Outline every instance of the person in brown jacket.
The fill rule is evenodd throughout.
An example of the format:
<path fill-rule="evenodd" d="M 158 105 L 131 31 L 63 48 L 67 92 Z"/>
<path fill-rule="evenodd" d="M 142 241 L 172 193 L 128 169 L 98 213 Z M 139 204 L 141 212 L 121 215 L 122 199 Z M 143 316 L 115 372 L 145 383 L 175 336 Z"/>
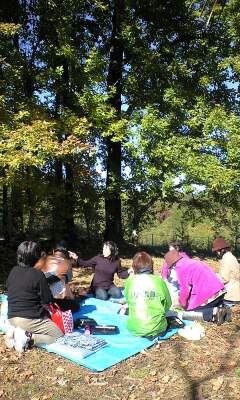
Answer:
<path fill-rule="evenodd" d="M 79 299 L 75 297 L 69 285 L 67 280 L 67 276 L 70 266 L 70 261 L 62 256 L 58 255 L 47 255 L 41 258 L 37 263 L 34 268 L 40 270 L 44 273 L 46 277 L 53 297 L 55 302 L 59 305 L 62 310 L 66 310 L 70 309 L 74 312 L 78 311 L 79 307 Z"/>
<path fill-rule="evenodd" d="M 225 286 L 226 292 L 224 300 L 229 303 L 236 304 L 240 303 L 240 266 L 237 259 L 232 253 L 230 244 L 226 242 L 223 238 L 219 237 L 214 240 L 212 248 L 213 251 L 216 252 L 221 259 L 220 262 L 219 277 L 223 282 Z"/>

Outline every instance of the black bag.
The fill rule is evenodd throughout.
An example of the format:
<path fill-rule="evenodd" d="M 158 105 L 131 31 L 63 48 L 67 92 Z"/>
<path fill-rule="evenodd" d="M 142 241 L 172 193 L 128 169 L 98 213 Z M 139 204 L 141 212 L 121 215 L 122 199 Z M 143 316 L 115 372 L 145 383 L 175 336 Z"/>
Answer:
<path fill-rule="evenodd" d="M 168 331 L 169 329 L 180 328 L 184 328 L 185 324 L 181 319 L 175 316 L 169 316 L 167 317 L 166 317 L 168 325 L 167 327 Z"/>

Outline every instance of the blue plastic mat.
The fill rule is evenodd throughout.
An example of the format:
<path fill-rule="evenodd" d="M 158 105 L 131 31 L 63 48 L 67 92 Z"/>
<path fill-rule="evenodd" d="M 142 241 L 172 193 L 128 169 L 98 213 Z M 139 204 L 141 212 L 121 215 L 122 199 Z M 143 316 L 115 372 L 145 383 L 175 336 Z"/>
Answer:
<path fill-rule="evenodd" d="M 74 314 L 75 319 L 80 316 L 87 316 L 96 320 L 98 324 L 105 324 L 116 325 L 119 327 L 120 333 L 115 335 L 99 335 L 97 336 L 104 339 L 108 342 L 107 346 L 92 354 L 84 358 L 82 354 L 74 349 L 70 349 L 66 346 L 61 346 L 56 343 L 49 345 L 40 346 L 49 352 L 53 352 L 70 360 L 77 364 L 98 372 L 102 371 L 128 358 L 153 345 L 159 340 L 166 340 L 177 332 L 179 329 L 173 329 L 166 334 L 165 336 L 157 338 L 152 341 L 145 338 L 136 337 L 130 334 L 126 328 L 127 315 L 122 316 L 117 313 L 121 306 L 121 305 L 107 301 L 103 301 L 92 298 L 88 298 L 82 303 L 80 312 Z"/>

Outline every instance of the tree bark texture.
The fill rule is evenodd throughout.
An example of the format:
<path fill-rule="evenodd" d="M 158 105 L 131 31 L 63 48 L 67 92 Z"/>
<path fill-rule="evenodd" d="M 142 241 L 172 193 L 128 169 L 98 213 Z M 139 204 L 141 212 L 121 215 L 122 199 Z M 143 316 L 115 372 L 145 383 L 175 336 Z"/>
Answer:
<path fill-rule="evenodd" d="M 121 202 L 121 160 L 122 156 L 121 151 L 121 142 L 113 142 L 109 136 L 106 140 L 107 154 L 107 173 L 106 186 L 105 209 L 105 240 L 113 240 L 119 242 L 122 238 Z M 107 84 L 110 91 L 113 87 L 115 90 L 109 101 L 111 106 L 115 108 L 117 114 L 120 119 L 121 113 L 122 76 L 123 68 L 123 45 L 121 35 L 122 26 L 124 14 L 124 0 L 116 0 L 114 3 L 114 7 L 112 19 L 112 31 L 110 47 L 110 55 Z"/>

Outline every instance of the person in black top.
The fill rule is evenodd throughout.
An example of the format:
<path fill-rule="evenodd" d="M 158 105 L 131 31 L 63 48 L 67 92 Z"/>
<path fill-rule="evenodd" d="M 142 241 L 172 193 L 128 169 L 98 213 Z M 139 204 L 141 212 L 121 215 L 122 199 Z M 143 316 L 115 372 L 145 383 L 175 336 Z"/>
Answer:
<path fill-rule="evenodd" d="M 6 337 L 6 345 L 10 348 L 14 348 L 19 352 L 23 352 L 31 340 L 34 344 L 46 343 L 49 344 L 55 341 L 55 339 L 64 335 L 61 331 L 49 318 L 44 306 L 52 302 L 52 296 L 45 276 L 42 271 L 33 268 L 36 263 L 39 259 L 41 255 L 40 248 L 37 243 L 30 241 L 25 241 L 18 246 L 17 253 L 17 265 L 11 271 L 7 280 L 8 302 L 8 314 L 9 328 Z"/>
<path fill-rule="evenodd" d="M 120 288 L 116 287 L 113 282 L 114 278 L 114 274 L 117 273 L 120 278 L 124 279 L 128 277 L 128 270 L 121 268 L 121 263 L 118 254 L 118 249 L 116 244 L 112 241 L 106 241 L 103 245 L 103 250 L 102 255 L 98 255 L 88 260 L 83 260 L 74 253 L 70 252 L 70 256 L 76 259 L 78 266 L 91 267 L 95 267 L 95 272 L 91 284 L 91 288 L 97 299 L 106 300 L 110 297 L 117 298 L 121 298 L 122 294 Z"/>

